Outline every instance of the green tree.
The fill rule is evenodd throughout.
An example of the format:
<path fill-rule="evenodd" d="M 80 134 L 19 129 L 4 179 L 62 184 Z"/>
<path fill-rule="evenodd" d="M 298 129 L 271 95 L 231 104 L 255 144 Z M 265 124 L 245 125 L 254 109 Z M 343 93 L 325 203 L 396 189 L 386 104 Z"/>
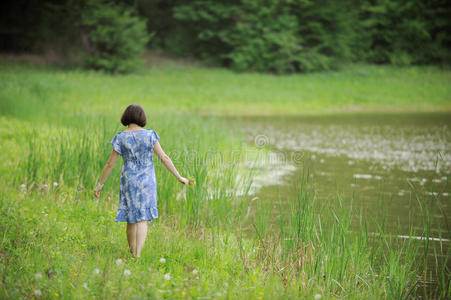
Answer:
<path fill-rule="evenodd" d="M 147 43 L 151 37 L 147 33 L 145 21 L 139 18 L 133 8 L 112 4 L 107 2 L 95 1 L 90 1 L 86 10 L 82 17 L 82 31 L 85 38 L 85 42 L 87 53 L 85 56 L 85 61 L 88 67 L 105 70 L 111 72 L 125 72 L 130 70 L 137 66 L 141 61 L 140 55 L 145 52 Z"/>
<path fill-rule="evenodd" d="M 449 54 L 450 40 L 449 35 L 450 25 L 449 16 L 451 11 L 446 1 L 396 0 L 378 0 L 374 1 L 365 1 L 361 8 L 361 25 L 366 33 L 362 38 L 368 51 L 365 59 L 377 63 L 388 63 L 400 65 L 406 65 L 414 63 L 449 62 Z"/>
<path fill-rule="evenodd" d="M 195 50 L 197 55 L 204 59 L 221 63 L 239 70 L 269 71 L 280 73 L 302 71 L 308 71 L 331 68 L 338 60 L 351 58 L 348 41 L 343 38 L 348 31 L 345 17 L 338 14 L 344 13 L 345 9 L 326 0 L 323 4 L 315 1 L 295 0 L 266 0 L 218 1 L 200 0 L 186 3 L 174 8 L 174 17 L 192 28 L 197 34 L 198 42 Z M 345 1 L 340 1 L 345 8 Z"/>

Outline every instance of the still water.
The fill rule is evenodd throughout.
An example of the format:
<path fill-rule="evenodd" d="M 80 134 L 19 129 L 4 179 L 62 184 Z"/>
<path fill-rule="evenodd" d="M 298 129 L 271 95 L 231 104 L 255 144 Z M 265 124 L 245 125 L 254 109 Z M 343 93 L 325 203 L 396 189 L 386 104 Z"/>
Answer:
<path fill-rule="evenodd" d="M 356 212 L 356 217 L 378 220 L 385 219 L 389 233 L 401 239 L 409 237 L 409 225 L 414 225 L 416 239 L 424 238 L 422 215 L 419 203 L 426 203 L 431 206 L 435 225 L 431 230 L 429 235 L 431 242 L 441 240 L 445 245 L 450 243 L 451 200 L 450 195 L 451 157 L 451 113 L 371 114 L 365 113 L 327 116 L 275 116 L 226 118 L 231 129 L 236 134 L 241 134 L 246 141 L 254 146 L 271 150 L 271 159 L 257 163 L 249 161 L 249 166 L 259 171 L 252 186 L 251 192 L 261 201 L 268 201 L 277 197 L 296 197 L 295 187 L 303 171 L 308 171 L 316 189 L 318 201 L 330 202 L 339 198 Z"/>

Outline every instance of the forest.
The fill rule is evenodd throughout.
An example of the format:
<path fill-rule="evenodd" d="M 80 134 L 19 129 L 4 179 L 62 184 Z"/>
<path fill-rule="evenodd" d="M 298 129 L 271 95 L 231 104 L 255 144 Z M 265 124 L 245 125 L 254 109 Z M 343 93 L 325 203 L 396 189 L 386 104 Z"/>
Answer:
<path fill-rule="evenodd" d="M 0 52 L 38 52 L 52 51 L 63 57 L 82 54 L 85 66 L 117 72 L 125 72 L 137 65 L 143 52 L 149 49 L 184 57 L 196 58 L 213 65 L 226 67 L 238 71 L 281 73 L 303 72 L 338 69 L 350 62 L 401 65 L 449 65 L 451 58 L 450 50 L 451 44 L 451 7 L 446 0 L 356 0 L 352 1 L 338 0 L 197 0 L 193 1 L 181 0 L 118 0 L 114 1 L 92 0 L 75 1 L 71 0 L 21 0 L 6 2 L 0 14 Z"/>

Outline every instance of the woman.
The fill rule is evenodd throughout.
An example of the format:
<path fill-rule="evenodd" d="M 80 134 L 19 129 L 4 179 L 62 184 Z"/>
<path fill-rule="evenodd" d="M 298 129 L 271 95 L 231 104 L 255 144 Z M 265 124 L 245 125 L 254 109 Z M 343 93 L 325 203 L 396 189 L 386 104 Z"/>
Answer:
<path fill-rule="evenodd" d="M 124 162 L 121 173 L 119 204 L 115 222 L 127 222 L 127 237 L 131 253 L 136 257 L 140 257 L 142 248 L 146 239 L 147 229 L 147 221 L 150 221 L 158 217 L 157 202 L 157 190 L 154 166 L 152 152 L 155 152 L 158 157 L 167 169 L 183 184 L 188 185 L 189 180 L 181 176 L 174 166 L 171 160 L 164 152 L 159 143 L 159 137 L 155 131 L 143 128 L 146 124 L 146 116 L 144 111 L 141 106 L 132 104 L 127 107 L 122 116 L 121 121 L 123 125 L 128 127 L 125 131 L 117 133 L 111 141 L 113 148 L 108 161 L 105 166 L 100 180 L 98 185 L 94 191 L 94 196 L 98 198 L 101 190 L 110 173 L 114 166 L 119 155 L 121 155 Z"/>

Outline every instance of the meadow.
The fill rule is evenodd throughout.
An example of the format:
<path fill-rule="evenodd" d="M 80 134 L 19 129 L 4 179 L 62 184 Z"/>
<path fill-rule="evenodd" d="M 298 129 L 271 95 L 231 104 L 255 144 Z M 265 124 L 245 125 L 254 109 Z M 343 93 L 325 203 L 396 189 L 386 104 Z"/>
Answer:
<path fill-rule="evenodd" d="M 428 67 L 399 68 L 380 66 L 353 66 L 338 73 L 320 73 L 285 76 L 234 73 L 230 71 L 187 64 L 168 63 L 143 69 L 131 75 L 113 76 L 97 72 L 51 66 L 34 66 L 22 63 L 0 62 L 0 175 L 2 183 L 0 209 L 1 298 L 76 299 L 96 298 L 157 299 L 291 299 L 296 298 L 319 299 L 406 299 L 423 295 L 443 299 L 451 297 L 449 262 L 450 250 L 440 244 L 409 239 L 399 240 L 385 233 L 385 224 L 381 221 L 377 238 L 367 233 L 368 221 L 361 219 L 360 232 L 349 231 L 351 211 L 342 208 L 340 196 L 327 203 L 316 202 L 315 187 L 309 179 L 308 168 L 302 168 L 302 179 L 291 197 L 263 204 L 247 193 L 253 173 L 240 167 L 244 154 L 255 149 L 227 131 L 227 124 L 214 115 L 234 114 L 332 113 L 353 110 L 450 110 L 450 72 Z M 150 226 L 141 258 L 135 259 L 129 254 L 124 223 L 113 222 L 118 202 L 120 161 L 116 165 L 98 200 L 91 195 L 111 150 L 110 142 L 115 133 L 124 129 L 119 122 L 120 115 L 128 103 L 140 103 L 148 113 L 148 128 L 153 128 L 160 136 L 160 142 L 182 175 L 196 177 L 197 185 L 193 188 L 183 187 L 158 161 L 156 165 L 159 218 Z M 422 224 L 411 224 L 411 234 L 427 236 L 431 228 L 441 228 L 434 219 L 434 206 L 415 193 L 416 201 L 424 216 Z M 433 246 L 436 254 L 433 267 L 424 250 Z M 276 223 L 269 219 L 269 211 L 275 207 L 281 212 Z M 287 207 L 281 203 L 288 204 L 289 214 L 281 214 Z"/>

